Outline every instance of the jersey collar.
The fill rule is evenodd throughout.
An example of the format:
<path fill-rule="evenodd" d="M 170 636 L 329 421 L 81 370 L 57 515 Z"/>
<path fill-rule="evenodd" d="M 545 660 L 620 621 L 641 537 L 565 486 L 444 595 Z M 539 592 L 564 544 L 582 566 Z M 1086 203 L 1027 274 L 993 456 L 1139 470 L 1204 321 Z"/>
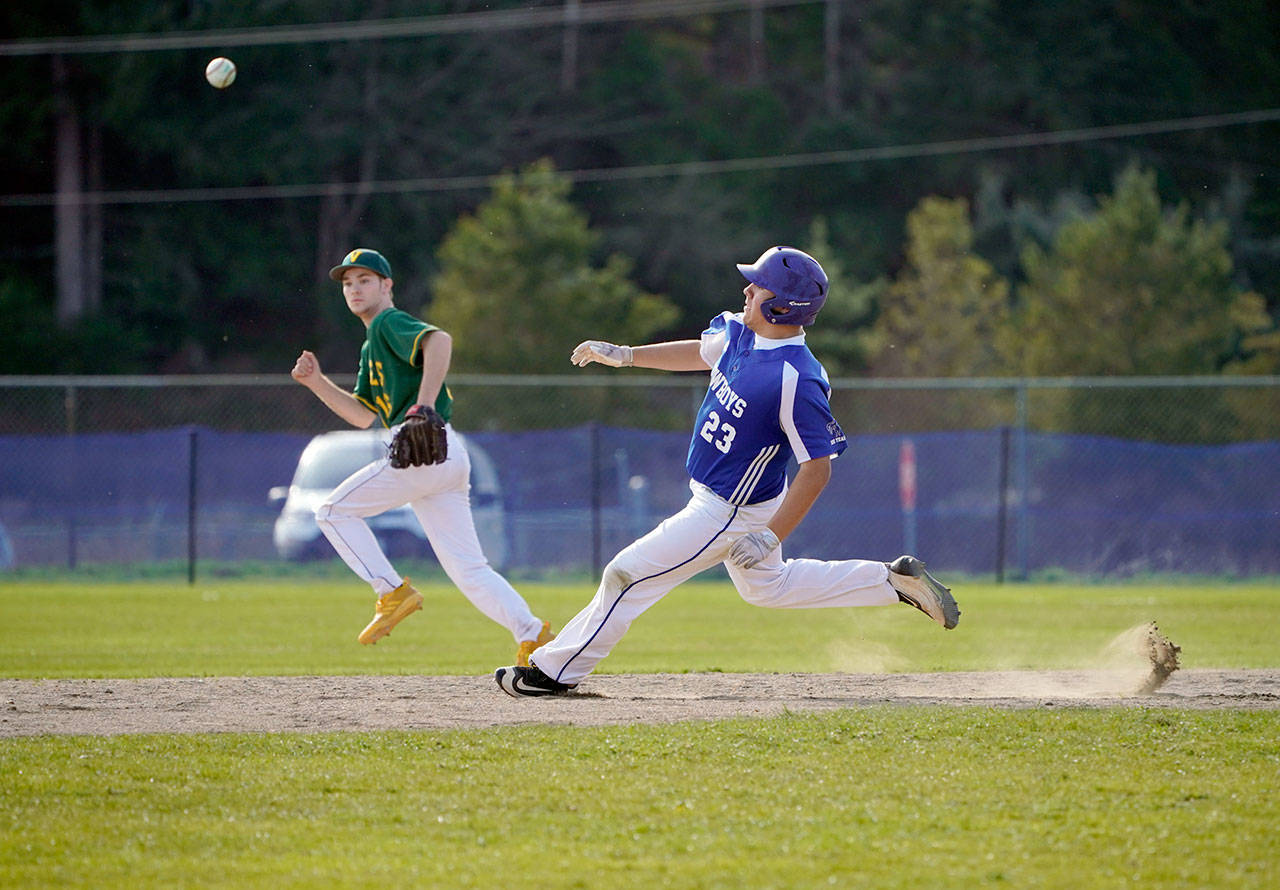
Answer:
<path fill-rule="evenodd" d="M 771 350 L 789 346 L 804 345 L 806 341 L 805 334 L 802 330 L 798 335 L 783 339 L 776 339 L 766 338 L 758 336 L 753 333 L 753 349 L 766 350 Z"/>

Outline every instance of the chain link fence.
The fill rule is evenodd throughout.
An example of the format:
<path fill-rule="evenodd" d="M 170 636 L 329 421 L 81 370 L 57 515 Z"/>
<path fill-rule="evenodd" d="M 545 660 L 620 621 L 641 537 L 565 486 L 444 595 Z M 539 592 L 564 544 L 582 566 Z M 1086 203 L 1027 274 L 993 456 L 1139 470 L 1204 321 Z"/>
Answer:
<path fill-rule="evenodd" d="M 1057 570 L 1093 576 L 1169 572 L 1247 576 L 1280 573 L 1280 377 L 1188 377 L 1152 378 L 833 380 L 832 408 L 851 440 L 824 496 L 786 546 L 787 556 L 891 558 L 906 549 L 918 552 L 939 569 L 1020 578 Z M 344 427 L 313 395 L 285 376 L 0 377 L 0 568 L 178 562 L 192 574 L 201 561 L 289 560 L 297 557 L 279 539 L 286 494 L 303 450 L 316 435 Z M 507 572 L 594 572 L 621 547 L 681 507 L 688 494 L 683 462 L 694 413 L 707 387 L 705 374 L 653 375 L 633 373 L 550 376 L 454 375 L 449 381 L 456 400 L 454 421 L 476 453 L 473 500 L 487 553 Z M 429 544 L 409 540 L 403 551 L 429 558 Z M 309 556 L 336 559 L 322 547 Z"/>

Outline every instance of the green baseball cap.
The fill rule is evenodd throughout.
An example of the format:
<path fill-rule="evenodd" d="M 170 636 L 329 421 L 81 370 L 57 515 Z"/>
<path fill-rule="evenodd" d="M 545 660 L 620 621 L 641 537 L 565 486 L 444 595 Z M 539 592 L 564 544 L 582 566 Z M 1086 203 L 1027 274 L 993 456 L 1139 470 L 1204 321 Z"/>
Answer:
<path fill-rule="evenodd" d="M 343 272 L 350 268 L 362 268 L 370 270 L 385 278 L 392 278 L 390 265 L 383 255 L 375 250 L 363 248 L 357 248 L 346 255 L 340 264 L 332 268 L 329 273 L 329 277 L 336 281 L 341 281 Z"/>

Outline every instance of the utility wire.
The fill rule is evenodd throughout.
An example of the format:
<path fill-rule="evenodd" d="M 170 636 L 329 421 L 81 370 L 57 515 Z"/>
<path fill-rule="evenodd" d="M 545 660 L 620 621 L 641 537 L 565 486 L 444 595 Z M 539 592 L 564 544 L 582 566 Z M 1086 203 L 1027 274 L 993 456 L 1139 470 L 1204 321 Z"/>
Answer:
<path fill-rule="evenodd" d="M 1233 113 L 1055 131 L 889 146 L 745 158 L 557 171 L 575 183 L 625 181 L 654 178 L 699 176 L 974 153 L 1127 138 L 1280 121 L 1280 107 Z M 496 174 L 358 182 L 207 188 L 101 191 L 59 196 L 53 193 L 0 196 L 0 206 L 50 206 L 65 202 L 69 204 L 111 205 L 303 198 L 344 195 L 439 192 L 490 188 Z"/>
<path fill-rule="evenodd" d="M 807 5 L 811 5 L 825 0 L 603 0 L 597 2 L 558 6 L 448 14 L 421 17 L 348 22 L 180 32 L 49 38 L 0 42 L 0 56 L 105 53 L 128 53 L 195 48 L 222 48 L 433 36 L 464 33 L 483 33 L 551 26 L 590 24 L 664 18 L 684 18 L 700 14 Z"/>

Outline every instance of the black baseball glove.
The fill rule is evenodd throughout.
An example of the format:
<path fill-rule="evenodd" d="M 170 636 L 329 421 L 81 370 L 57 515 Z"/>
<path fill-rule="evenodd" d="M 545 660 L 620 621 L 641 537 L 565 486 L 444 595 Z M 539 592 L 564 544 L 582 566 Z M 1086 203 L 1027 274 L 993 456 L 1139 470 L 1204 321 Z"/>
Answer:
<path fill-rule="evenodd" d="M 389 461 L 392 467 L 400 469 L 415 466 L 443 463 L 447 457 L 447 440 L 444 421 L 433 408 L 415 404 L 406 414 L 405 420 L 395 434 L 389 446 Z"/>

